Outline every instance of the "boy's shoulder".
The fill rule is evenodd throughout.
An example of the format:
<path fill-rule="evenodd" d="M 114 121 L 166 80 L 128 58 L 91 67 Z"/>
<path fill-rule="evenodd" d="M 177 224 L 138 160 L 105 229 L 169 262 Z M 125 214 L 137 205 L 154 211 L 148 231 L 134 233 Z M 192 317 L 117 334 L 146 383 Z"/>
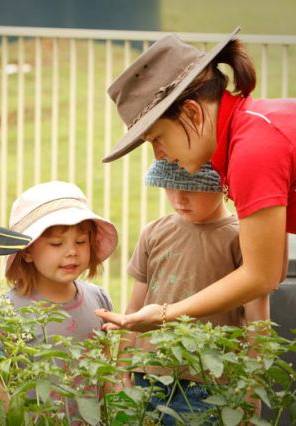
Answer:
<path fill-rule="evenodd" d="M 152 221 L 145 225 L 141 233 L 149 233 L 152 231 L 165 228 L 176 227 L 186 227 L 197 228 L 204 231 L 207 229 L 218 229 L 233 230 L 237 231 L 239 227 L 239 221 L 236 214 L 232 214 L 226 218 L 220 219 L 214 222 L 202 224 L 197 224 L 191 223 L 187 221 L 181 217 L 176 213 L 172 213 Z"/>
<path fill-rule="evenodd" d="M 145 225 L 142 231 L 144 233 L 150 232 L 159 228 L 168 227 L 175 225 L 175 223 L 176 213 L 172 213 L 152 221 Z"/>
<path fill-rule="evenodd" d="M 239 221 L 236 215 L 232 213 L 232 215 L 227 217 L 223 219 L 221 219 L 216 222 L 211 223 L 209 227 L 204 229 L 208 229 L 209 234 L 214 236 L 215 234 L 216 238 L 220 238 L 228 240 L 238 239 L 239 237 Z"/>
<path fill-rule="evenodd" d="M 237 230 L 239 226 L 239 222 L 238 218 L 236 214 L 231 214 L 231 216 L 229 216 L 223 219 L 217 221 L 216 224 L 217 227 L 223 229 L 223 228 L 228 229 L 233 229 Z"/>

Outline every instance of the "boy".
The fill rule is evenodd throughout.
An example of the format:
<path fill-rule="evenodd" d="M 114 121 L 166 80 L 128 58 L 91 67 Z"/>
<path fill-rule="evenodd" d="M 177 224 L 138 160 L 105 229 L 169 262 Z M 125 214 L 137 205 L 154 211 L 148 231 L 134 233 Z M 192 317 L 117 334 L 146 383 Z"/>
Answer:
<path fill-rule="evenodd" d="M 190 174 L 176 164 L 163 161 L 154 161 L 146 176 L 146 185 L 165 188 L 166 194 L 175 213 L 167 215 L 148 224 L 143 230 L 128 266 L 128 272 L 135 280 L 131 298 L 126 313 L 136 312 L 145 305 L 155 303 L 160 305 L 179 301 L 201 290 L 236 269 L 241 263 L 241 255 L 238 234 L 238 222 L 236 216 L 228 210 L 224 202 L 218 174 L 207 163 L 196 174 Z M 240 326 L 248 322 L 269 319 L 269 299 L 265 297 L 228 312 L 201 318 L 203 322 L 211 322 L 216 325 L 229 325 Z M 197 378 L 185 372 L 182 378 L 182 386 L 193 408 L 197 411 L 206 410 L 209 406 L 201 401 L 208 396 L 202 384 L 197 383 Z M 180 413 L 188 411 L 187 403 L 178 389 L 171 400 L 170 407 Z M 152 344 L 133 333 L 128 344 L 146 351 L 152 350 Z M 142 386 L 149 386 L 143 370 L 138 371 L 134 373 L 135 384 Z M 147 372 L 159 375 L 167 374 L 160 367 L 150 367 Z M 166 415 L 163 419 L 163 425 L 175 425 L 174 419 Z M 126 386 L 132 382 L 129 375 L 125 375 L 124 380 Z M 152 405 L 164 404 L 160 401 L 152 401 Z M 190 385 L 192 381 L 196 382 L 194 386 Z"/>

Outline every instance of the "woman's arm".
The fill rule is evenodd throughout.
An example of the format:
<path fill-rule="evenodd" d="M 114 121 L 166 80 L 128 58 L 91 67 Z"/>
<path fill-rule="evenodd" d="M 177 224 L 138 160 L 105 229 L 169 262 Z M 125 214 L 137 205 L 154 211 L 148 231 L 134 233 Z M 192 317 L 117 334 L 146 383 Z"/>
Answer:
<path fill-rule="evenodd" d="M 252 300 L 266 295 L 278 287 L 282 274 L 286 235 L 286 207 L 277 206 L 263 209 L 240 221 L 240 242 L 243 260 L 242 266 L 228 275 L 199 292 L 179 302 L 167 305 L 166 318 L 169 322 L 184 314 L 197 318 L 210 315 L 215 313 L 227 311 Z M 136 330 L 144 330 L 153 328 L 162 322 L 163 307 L 155 304 L 146 306 L 139 311 L 129 315 L 122 315 L 111 313 L 98 312 L 105 320 L 113 322 L 123 327 Z"/>
<path fill-rule="evenodd" d="M 247 324 L 256 321 L 260 321 L 269 320 L 270 318 L 270 309 L 269 296 L 267 295 L 262 297 L 254 300 L 245 304 L 244 306 L 245 316 L 245 320 Z"/>
<path fill-rule="evenodd" d="M 254 300 L 244 305 L 245 317 L 246 324 L 252 323 L 254 321 L 262 321 L 270 319 L 270 311 L 269 296 L 267 295 L 260 298 Z M 255 407 L 255 415 L 260 416 L 261 412 L 261 400 L 254 397 L 252 388 L 248 393 L 246 400 Z M 257 329 L 256 332 L 248 330 L 249 354 L 250 357 L 256 358 L 257 356 L 256 348 L 253 346 L 257 336 Z M 266 333 L 266 330 L 262 329 L 262 334 Z"/>

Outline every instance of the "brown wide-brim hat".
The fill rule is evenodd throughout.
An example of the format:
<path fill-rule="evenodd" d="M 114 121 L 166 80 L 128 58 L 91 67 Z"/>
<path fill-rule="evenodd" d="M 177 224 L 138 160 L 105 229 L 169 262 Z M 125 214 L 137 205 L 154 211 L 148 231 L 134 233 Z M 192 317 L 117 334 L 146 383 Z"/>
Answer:
<path fill-rule="evenodd" d="M 111 153 L 104 158 L 102 162 L 110 162 L 123 156 L 131 151 L 144 142 L 143 135 L 165 112 L 179 96 L 236 35 L 240 30 L 239 26 L 235 30 L 208 52 L 201 51 L 183 42 L 174 34 L 166 36 L 157 41 L 148 49 L 112 83 L 108 90 L 110 96 L 116 105 L 119 114 L 128 129 L 120 141 L 116 144 Z"/>

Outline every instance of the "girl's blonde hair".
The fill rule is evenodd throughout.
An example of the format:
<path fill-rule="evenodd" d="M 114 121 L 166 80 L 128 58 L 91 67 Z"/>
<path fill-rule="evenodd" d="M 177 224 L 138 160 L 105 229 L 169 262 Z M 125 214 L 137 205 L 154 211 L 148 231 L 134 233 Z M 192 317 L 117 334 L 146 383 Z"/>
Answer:
<path fill-rule="evenodd" d="M 29 263 L 25 261 L 25 255 L 27 248 L 24 251 L 17 253 L 9 269 L 6 273 L 6 277 L 10 285 L 21 295 L 31 295 L 33 291 L 36 287 L 37 273 L 35 266 L 33 262 Z M 94 278 L 99 272 L 100 267 L 102 266 L 101 262 L 97 257 L 96 245 L 99 243 L 96 240 L 97 231 L 95 222 L 91 220 L 86 220 L 76 225 L 55 225 L 45 230 L 41 236 L 50 236 L 54 228 L 59 228 L 63 233 L 71 226 L 78 226 L 82 232 L 89 231 L 90 253 L 90 261 L 89 261 L 87 278 Z"/>

